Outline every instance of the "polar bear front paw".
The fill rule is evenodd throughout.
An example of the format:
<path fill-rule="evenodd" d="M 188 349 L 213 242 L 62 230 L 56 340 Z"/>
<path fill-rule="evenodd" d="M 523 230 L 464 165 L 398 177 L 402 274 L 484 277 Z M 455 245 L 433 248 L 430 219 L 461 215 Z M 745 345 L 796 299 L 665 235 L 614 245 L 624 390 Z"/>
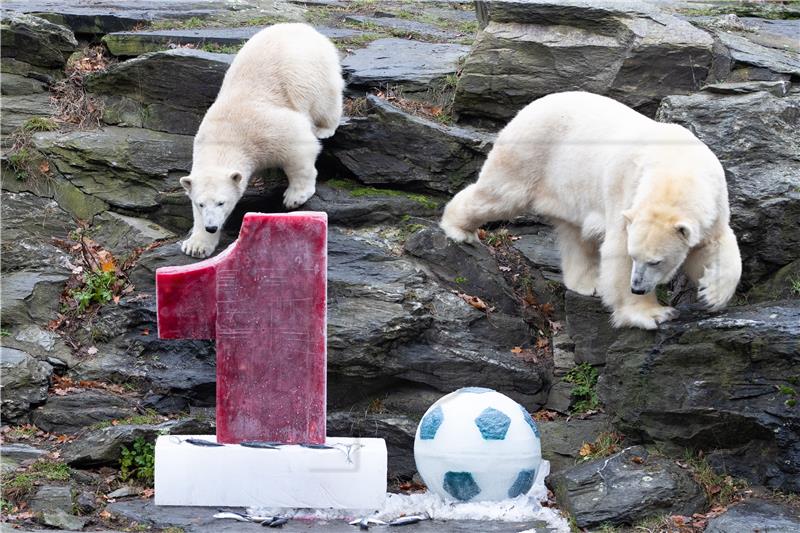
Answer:
<path fill-rule="evenodd" d="M 732 297 L 738 284 L 738 277 L 730 276 L 725 276 L 718 267 L 707 267 L 702 278 L 699 281 L 698 295 L 700 299 L 710 310 L 715 311 L 722 309 Z"/>
<path fill-rule="evenodd" d="M 313 130 L 314 136 L 319 139 L 324 139 L 329 138 L 333 136 L 337 128 L 319 128 L 315 127 Z"/>
<path fill-rule="evenodd" d="M 193 233 L 190 237 L 181 244 L 181 249 L 183 253 L 192 257 L 199 258 L 205 258 L 211 255 L 214 251 L 218 243 L 217 239 L 211 239 L 202 234 Z"/>
<path fill-rule="evenodd" d="M 446 236 L 456 242 L 462 242 L 470 244 L 475 244 L 479 243 L 479 239 L 477 236 L 477 232 L 473 231 L 471 232 L 457 227 L 442 221 L 440 224 L 441 229 L 445 232 Z"/>
<path fill-rule="evenodd" d="M 670 320 L 678 316 L 678 311 L 672 307 L 660 306 L 638 306 L 632 305 L 615 310 L 612 316 L 614 327 L 635 327 L 648 330 L 657 329 L 658 325 L 662 323 Z"/>
<path fill-rule="evenodd" d="M 315 188 L 313 187 L 301 189 L 289 186 L 284 194 L 284 204 L 287 209 L 294 209 L 306 203 L 315 193 Z"/>

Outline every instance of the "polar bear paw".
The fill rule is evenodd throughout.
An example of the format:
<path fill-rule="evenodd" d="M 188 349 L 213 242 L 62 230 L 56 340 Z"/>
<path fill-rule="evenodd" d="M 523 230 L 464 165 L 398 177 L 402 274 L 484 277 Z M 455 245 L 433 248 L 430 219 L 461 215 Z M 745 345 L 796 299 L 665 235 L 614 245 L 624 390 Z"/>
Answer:
<path fill-rule="evenodd" d="M 329 138 L 333 136 L 337 128 L 324 128 L 314 127 L 313 130 L 314 136 L 319 139 L 324 139 Z"/>
<path fill-rule="evenodd" d="M 738 284 L 738 277 L 734 276 L 726 276 L 720 267 L 715 266 L 706 268 L 702 277 L 698 283 L 698 295 L 700 299 L 710 310 L 715 311 L 722 309 L 732 297 Z"/>
<path fill-rule="evenodd" d="M 290 186 L 285 192 L 283 198 L 283 203 L 287 209 L 294 209 L 306 203 L 315 193 L 315 187 L 303 188 L 298 188 Z"/>
<path fill-rule="evenodd" d="M 612 316 L 614 327 L 635 327 L 648 330 L 657 329 L 658 325 L 675 318 L 678 316 L 678 311 L 672 307 L 660 306 L 643 306 L 631 305 L 615 310 Z"/>
<path fill-rule="evenodd" d="M 206 235 L 194 233 L 180 245 L 183 253 L 192 257 L 199 258 L 205 258 L 210 256 L 214 251 L 218 243 L 218 239 L 210 238 Z"/>
<path fill-rule="evenodd" d="M 471 232 L 457 227 L 442 221 L 440 224 L 441 229 L 445 232 L 446 236 L 456 242 L 462 242 L 470 244 L 476 244 L 480 242 L 476 231 Z"/>

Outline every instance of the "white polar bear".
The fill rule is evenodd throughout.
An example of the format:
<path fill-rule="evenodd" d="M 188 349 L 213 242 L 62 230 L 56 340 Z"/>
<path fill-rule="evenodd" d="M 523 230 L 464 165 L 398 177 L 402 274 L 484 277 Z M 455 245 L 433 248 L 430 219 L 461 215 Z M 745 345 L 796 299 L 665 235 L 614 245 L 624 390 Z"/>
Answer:
<path fill-rule="evenodd" d="M 192 172 L 179 180 L 192 200 L 194 223 L 191 235 L 182 245 L 182 252 L 200 258 L 209 256 L 217 246 L 222 226 L 243 194 L 253 173 L 262 168 L 282 167 L 288 178 L 289 186 L 284 195 L 284 205 L 290 209 L 303 205 L 315 192 L 315 162 L 321 148 L 318 140 L 334 135 L 342 113 L 342 94 L 344 86 L 337 49 L 329 40 L 306 24 L 275 24 L 254 35 L 238 53 L 227 72 L 216 100 L 205 115 L 194 140 Z"/>
<path fill-rule="evenodd" d="M 533 212 L 549 217 L 557 229 L 565 286 L 586 296 L 598 293 L 613 312 L 613 325 L 651 329 L 677 315 L 675 309 L 659 305 L 654 292 L 656 285 L 670 280 L 682 264 L 687 275 L 698 284 L 701 298 L 713 309 L 722 308 L 733 295 L 741 275 L 741 261 L 736 238 L 729 225 L 729 202 L 723 168 L 712 152 L 688 130 L 678 125 L 656 122 L 611 99 L 584 92 L 566 92 L 546 96 L 528 105 L 501 131 L 476 181 L 457 194 L 446 206 L 440 226 L 455 241 L 476 241 L 475 230 L 484 223 Z"/>

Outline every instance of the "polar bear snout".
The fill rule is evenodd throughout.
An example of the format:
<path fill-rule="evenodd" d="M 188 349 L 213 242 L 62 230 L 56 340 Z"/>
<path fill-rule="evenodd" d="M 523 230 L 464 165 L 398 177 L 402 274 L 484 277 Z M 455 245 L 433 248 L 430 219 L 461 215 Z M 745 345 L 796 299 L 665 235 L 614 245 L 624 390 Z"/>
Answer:
<path fill-rule="evenodd" d="M 662 281 L 663 275 L 660 268 L 660 261 L 658 265 L 653 265 L 647 262 L 643 262 L 634 260 L 631 275 L 631 280 L 630 285 L 632 294 L 643 295 L 655 290 L 657 284 Z"/>

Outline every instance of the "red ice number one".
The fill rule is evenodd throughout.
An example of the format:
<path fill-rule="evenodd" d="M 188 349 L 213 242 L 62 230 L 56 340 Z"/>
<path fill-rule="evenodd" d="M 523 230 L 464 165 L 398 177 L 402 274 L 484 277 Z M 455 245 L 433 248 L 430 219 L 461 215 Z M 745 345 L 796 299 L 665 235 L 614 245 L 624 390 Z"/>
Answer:
<path fill-rule="evenodd" d="M 219 442 L 265 441 L 289 443 L 325 443 L 326 379 L 326 291 L 327 269 L 327 215 L 315 212 L 295 212 L 287 214 L 268 214 L 250 213 L 245 216 L 237 241 L 216 257 L 187 266 L 159 268 L 156 273 L 158 330 L 161 339 L 216 339 L 217 398 L 217 438 Z"/>

